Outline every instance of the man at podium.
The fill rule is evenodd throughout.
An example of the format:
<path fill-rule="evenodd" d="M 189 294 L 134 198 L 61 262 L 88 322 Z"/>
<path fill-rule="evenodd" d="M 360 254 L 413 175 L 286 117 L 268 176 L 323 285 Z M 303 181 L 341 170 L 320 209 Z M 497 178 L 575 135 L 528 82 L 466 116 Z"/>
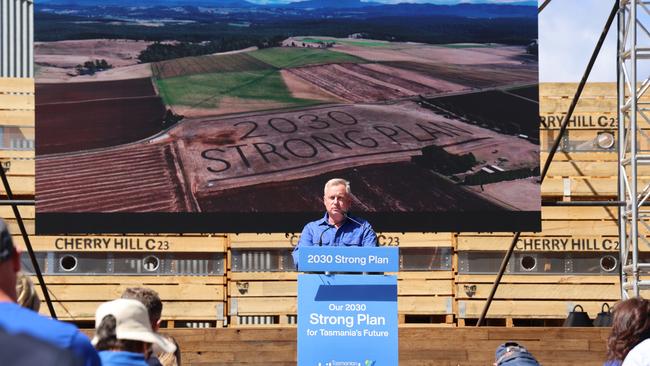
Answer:
<path fill-rule="evenodd" d="M 297 269 L 298 267 L 298 252 L 300 247 L 309 246 L 378 246 L 377 236 L 369 223 L 364 219 L 347 214 L 351 205 L 351 191 L 349 181 L 338 178 L 329 180 L 325 185 L 323 202 L 326 210 L 323 218 L 307 223 L 303 229 L 298 244 L 292 254 Z"/>

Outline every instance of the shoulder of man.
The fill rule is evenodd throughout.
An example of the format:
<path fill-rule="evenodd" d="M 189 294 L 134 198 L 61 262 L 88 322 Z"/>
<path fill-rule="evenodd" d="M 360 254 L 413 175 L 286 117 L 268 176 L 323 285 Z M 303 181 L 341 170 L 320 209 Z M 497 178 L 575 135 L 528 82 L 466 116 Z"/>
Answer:
<path fill-rule="evenodd" d="M 24 334 L 8 334 L 0 330 L 0 352 L 3 356 L 3 365 L 12 366 L 30 366 L 34 365 L 47 366 L 83 366 L 81 359 L 71 352 L 71 351 L 59 348 L 49 343 Z"/>
<path fill-rule="evenodd" d="M 0 303 L 0 326 L 4 327 L 8 333 L 23 333 L 61 348 L 70 349 L 78 356 L 84 358 L 86 366 L 100 365 L 100 361 L 95 350 L 87 336 L 80 332 L 76 326 L 47 317 L 13 303 Z"/>

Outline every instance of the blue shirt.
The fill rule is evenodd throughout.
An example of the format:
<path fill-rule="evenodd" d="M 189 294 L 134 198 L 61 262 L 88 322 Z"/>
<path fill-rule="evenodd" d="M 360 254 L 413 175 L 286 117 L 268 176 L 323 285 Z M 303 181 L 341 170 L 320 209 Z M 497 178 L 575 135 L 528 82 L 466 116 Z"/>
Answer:
<path fill-rule="evenodd" d="M 102 351 L 98 353 L 103 366 L 147 366 L 147 362 L 146 362 L 143 354 L 123 351 Z"/>
<path fill-rule="evenodd" d="M 365 220 L 354 216 L 347 216 L 344 222 L 338 229 L 333 225 L 329 224 L 328 219 L 328 215 L 326 212 L 324 217 L 318 220 L 310 222 L 303 228 L 298 244 L 293 251 L 292 254 L 296 268 L 298 268 L 298 252 L 300 247 L 307 246 L 362 246 L 373 247 L 378 245 L 376 234 L 369 223 Z"/>
<path fill-rule="evenodd" d="M 87 336 L 80 332 L 76 326 L 39 315 L 39 314 L 29 309 L 24 308 L 12 302 L 0 302 L 0 327 L 4 328 L 7 332 L 12 334 L 23 333 L 62 348 L 71 350 L 76 355 L 82 359 L 84 366 L 100 366 L 101 364 L 97 353 Z"/>

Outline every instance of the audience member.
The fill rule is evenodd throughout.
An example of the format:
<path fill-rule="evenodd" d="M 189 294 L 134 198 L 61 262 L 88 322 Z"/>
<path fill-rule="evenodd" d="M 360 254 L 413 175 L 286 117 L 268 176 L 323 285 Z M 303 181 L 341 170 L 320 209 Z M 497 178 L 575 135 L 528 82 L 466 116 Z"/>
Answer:
<path fill-rule="evenodd" d="M 633 298 L 621 302 L 615 305 L 613 311 L 613 320 L 612 329 L 607 343 L 608 347 L 607 356 L 609 365 L 616 365 L 622 363 L 623 366 L 650 366 L 650 301 L 640 298 Z"/>
<path fill-rule="evenodd" d="M 22 272 L 19 272 L 17 278 L 16 287 L 17 299 L 17 303 L 21 306 L 32 310 L 38 312 L 40 308 L 40 300 L 38 296 L 37 292 L 31 279 L 26 275 Z"/>
<path fill-rule="evenodd" d="M 163 352 L 158 353 L 157 356 L 159 361 L 162 366 L 181 366 L 181 354 L 180 349 L 178 344 L 174 338 L 170 336 L 162 335 L 165 337 L 176 346 L 176 349 L 173 353 Z"/>
<path fill-rule="evenodd" d="M 157 292 L 149 288 L 141 287 L 132 287 L 126 289 L 122 295 L 122 298 L 127 299 L 132 299 L 140 301 L 147 309 L 151 327 L 156 333 L 159 330 L 163 306 L 162 302 Z M 151 355 L 147 359 L 147 364 L 150 366 L 159 366 L 162 364 L 157 356 L 163 352 L 154 345 Z"/>
<path fill-rule="evenodd" d="M 146 357 L 150 351 L 152 344 L 157 344 L 164 352 L 174 352 L 175 345 L 152 330 L 147 310 L 143 304 L 136 300 L 128 299 L 117 299 L 100 305 L 96 311 L 95 320 L 96 334 L 92 341 L 98 350 L 103 366 L 147 366 Z"/>
<path fill-rule="evenodd" d="M 6 225 L 4 221 L 0 220 L 0 326 L 9 334 L 23 333 L 62 348 L 69 349 L 82 359 L 85 366 L 96 366 L 100 365 L 98 354 L 92 346 L 88 338 L 73 325 L 61 322 L 50 318 L 44 317 L 33 311 L 22 307 L 16 303 L 18 296 L 16 290 L 17 275 L 20 269 L 20 259 L 19 252 L 14 246 Z"/>
<path fill-rule="evenodd" d="M 0 328 L 0 353 L 2 357 L 1 365 L 6 366 L 32 366 L 36 365 L 43 366 L 79 366 L 83 365 L 80 358 L 76 357 L 73 353 L 67 350 L 59 348 L 49 343 L 37 339 L 24 334 L 9 334 Z"/>
<path fill-rule="evenodd" d="M 502 344 L 496 349 L 494 366 L 539 366 L 539 364 L 535 357 L 524 347 L 516 342 L 507 342 Z"/>

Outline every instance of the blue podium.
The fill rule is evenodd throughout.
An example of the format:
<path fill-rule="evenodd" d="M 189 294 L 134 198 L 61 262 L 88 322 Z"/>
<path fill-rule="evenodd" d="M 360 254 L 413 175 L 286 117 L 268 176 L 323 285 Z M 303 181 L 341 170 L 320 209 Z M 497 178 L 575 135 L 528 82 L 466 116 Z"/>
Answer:
<path fill-rule="evenodd" d="M 399 255 L 397 247 L 304 247 L 299 250 L 299 270 L 303 272 L 323 272 L 319 273 L 302 274 L 298 275 L 298 366 L 398 366 L 398 356 L 397 277 L 380 274 L 364 274 L 370 272 L 397 272 L 399 268 Z"/>

